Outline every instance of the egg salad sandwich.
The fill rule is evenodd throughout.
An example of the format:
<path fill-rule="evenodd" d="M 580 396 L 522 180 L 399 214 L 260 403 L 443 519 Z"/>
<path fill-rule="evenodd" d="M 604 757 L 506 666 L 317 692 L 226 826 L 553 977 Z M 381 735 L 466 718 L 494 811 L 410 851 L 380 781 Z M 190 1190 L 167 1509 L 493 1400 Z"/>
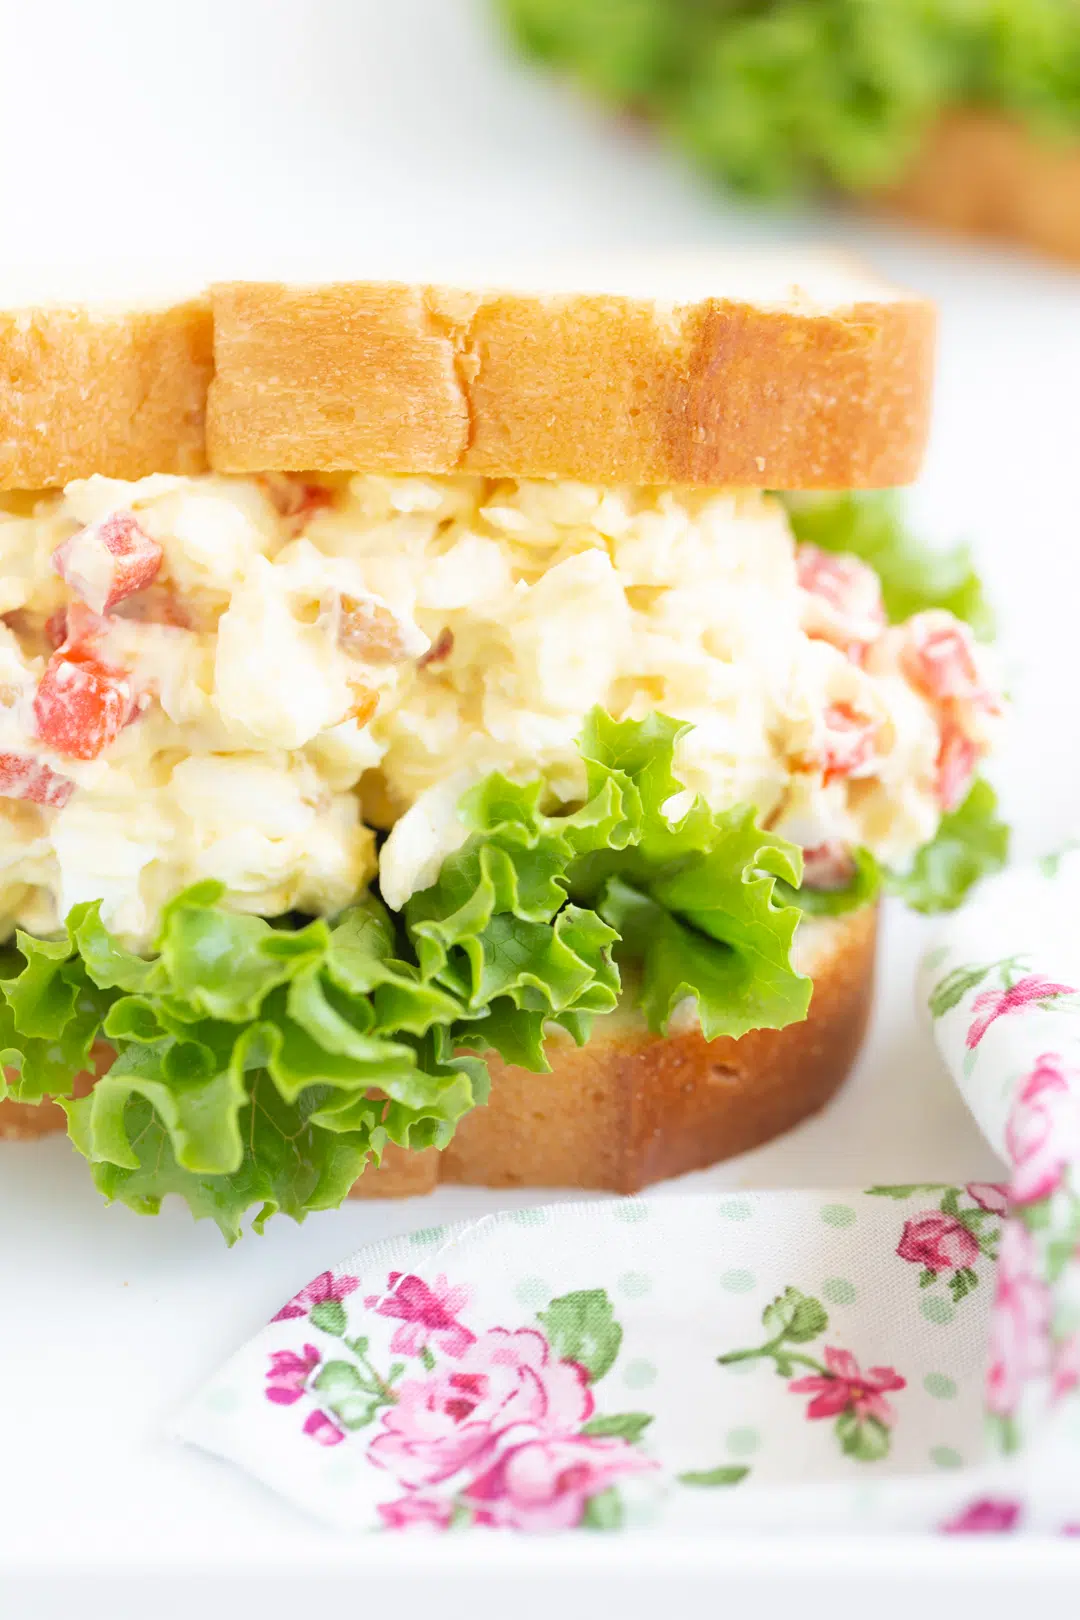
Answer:
<path fill-rule="evenodd" d="M 870 1008 L 879 891 L 892 887 L 921 909 L 950 905 L 1004 854 L 1005 832 L 979 771 L 1002 717 L 983 600 L 964 552 L 920 550 L 885 490 L 916 475 L 927 431 L 934 325 L 931 307 L 842 264 L 809 258 L 806 265 L 691 263 L 509 290 L 398 283 L 230 283 L 161 309 L 36 306 L 0 314 L 0 1131 L 10 1141 L 65 1127 L 103 1195 L 150 1214 L 175 1193 L 233 1240 L 247 1221 L 334 1207 L 349 1194 L 424 1192 L 438 1181 L 632 1190 L 759 1144 L 824 1105 L 855 1059 Z"/>

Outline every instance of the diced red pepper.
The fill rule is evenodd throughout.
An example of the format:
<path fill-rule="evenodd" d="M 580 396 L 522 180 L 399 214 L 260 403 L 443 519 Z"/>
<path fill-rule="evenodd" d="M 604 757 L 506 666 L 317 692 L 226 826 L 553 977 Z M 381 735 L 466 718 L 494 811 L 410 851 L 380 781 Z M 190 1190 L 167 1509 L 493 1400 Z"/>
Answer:
<path fill-rule="evenodd" d="M 904 627 L 904 643 L 900 658 L 902 668 L 910 683 L 934 703 L 955 701 L 972 704 L 989 712 L 997 712 L 1000 707 L 999 699 L 982 677 L 976 659 L 974 637 L 969 627 L 944 610 L 929 610 L 910 619 Z"/>
<path fill-rule="evenodd" d="M 956 726 L 946 721 L 942 728 L 940 745 L 936 763 L 936 793 L 943 812 L 953 812 L 965 799 L 981 756 L 981 750 Z"/>
<path fill-rule="evenodd" d="M 60 608 L 47 619 L 45 626 L 45 636 L 50 647 L 56 649 L 66 640 L 68 632 L 67 627 L 68 609 Z"/>
<path fill-rule="evenodd" d="M 825 785 L 839 779 L 851 776 L 868 764 L 873 757 L 878 723 L 867 716 L 858 712 L 849 704 L 841 702 L 829 705 L 824 712 L 825 734 L 820 760 Z"/>
<path fill-rule="evenodd" d="M 59 809 L 67 803 L 75 789 L 75 783 L 31 756 L 0 751 L 0 797 L 26 800 L 42 806 Z"/>
<path fill-rule="evenodd" d="M 816 600 L 806 628 L 811 638 L 825 640 L 856 658 L 885 629 L 886 621 L 879 578 L 873 569 L 852 556 L 828 553 L 808 542 L 796 547 L 796 573 L 799 587 Z"/>
<path fill-rule="evenodd" d="M 53 554 L 53 566 L 78 597 L 97 613 L 104 613 L 135 592 L 145 589 L 157 576 L 163 557 L 162 546 L 142 529 L 134 512 L 119 510 L 84 528 L 61 544 Z"/>
<path fill-rule="evenodd" d="M 855 865 L 850 850 L 842 841 L 834 839 L 803 851 L 803 887 L 826 892 L 841 890 L 848 886 L 855 874 Z"/>
<path fill-rule="evenodd" d="M 105 665 L 87 648 L 68 640 L 49 660 L 34 697 L 33 707 L 38 737 L 55 752 L 84 760 L 94 760 L 116 737 L 136 711 L 131 682 L 125 675 Z"/>

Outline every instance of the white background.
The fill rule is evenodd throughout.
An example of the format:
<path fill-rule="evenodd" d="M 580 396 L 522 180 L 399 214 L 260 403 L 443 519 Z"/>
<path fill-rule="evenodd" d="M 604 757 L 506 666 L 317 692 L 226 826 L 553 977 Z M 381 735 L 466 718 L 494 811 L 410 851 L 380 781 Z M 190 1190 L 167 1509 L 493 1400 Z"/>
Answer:
<path fill-rule="evenodd" d="M 1080 275 L 835 214 L 779 218 L 726 204 L 659 150 L 506 57 L 481 8 L 467 0 L 111 0 L 0 0 L 0 286 L 6 298 L 230 274 L 375 275 L 406 263 L 437 277 L 441 263 L 513 252 L 829 240 L 853 247 L 886 273 L 937 297 L 942 311 L 941 367 L 934 441 L 916 506 L 933 532 L 972 539 L 999 607 L 1018 707 L 1000 778 L 1022 855 L 1053 847 L 1080 823 L 1078 425 Z M 395 1613 L 550 1609 L 556 1592 L 645 1614 L 662 1602 L 712 1610 L 718 1595 L 771 1612 L 801 1592 L 802 1613 L 845 1613 L 859 1601 L 888 1616 L 926 1589 L 945 1605 L 1014 1601 L 1023 1552 L 1003 1547 L 900 1549 L 598 1546 L 592 1537 L 526 1549 L 518 1543 L 402 1551 L 334 1541 L 209 1461 L 171 1446 L 160 1429 L 172 1406 L 304 1279 L 371 1238 L 514 1199 L 456 1191 L 416 1205 L 356 1205 L 224 1251 L 217 1234 L 172 1209 L 154 1223 L 102 1206 L 63 1141 L 0 1148 L 0 1587 L 8 1578 L 12 1616 L 62 1613 L 61 1581 L 82 1614 L 226 1612 L 277 1614 L 289 1602 L 391 1602 Z M 890 916 L 874 1034 L 854 1082 L 825 1118 L 709 1178 L 732 1184 L 833 1186 L 990 1173 L 993 1163 L 943 1076 L 913 1006 L 912 973 L 923 930 L 910 918 Z M 1041 1550 L 1027 1577 L 1051 1579 L 1067 1548 Z"/>

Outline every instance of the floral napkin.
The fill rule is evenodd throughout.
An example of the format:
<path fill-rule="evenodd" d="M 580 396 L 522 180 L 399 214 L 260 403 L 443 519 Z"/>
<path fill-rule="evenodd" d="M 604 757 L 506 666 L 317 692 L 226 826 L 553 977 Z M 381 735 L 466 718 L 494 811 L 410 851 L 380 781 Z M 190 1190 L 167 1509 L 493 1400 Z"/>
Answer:
<path fill-rule="evenodd" d="M 186 1406 L 176 1435 L 234 1462 L 305 1510 L 346 1531 L 485 1528 L 521 1531 L 783 1529 L 994 1531 L 1080 1534 L 1080 940 L 1080 851 L 996 879 L 946 925 L 924 965 L 920 991 L 946 1062 L 985 1133 L 1009 1167 L 1009 1184 L 909 1185 L 834 1192 L 725 1193 L 569 1204 L 508 1212 L 371 1247 L 312 1280 Z"/>

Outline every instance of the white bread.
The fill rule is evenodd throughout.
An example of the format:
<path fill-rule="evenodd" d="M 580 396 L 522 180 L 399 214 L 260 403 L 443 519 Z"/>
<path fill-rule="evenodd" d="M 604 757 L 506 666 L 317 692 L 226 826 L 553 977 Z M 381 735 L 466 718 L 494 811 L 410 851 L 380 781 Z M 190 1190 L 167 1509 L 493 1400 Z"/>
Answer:
<path fill-rule="evenodd" d="M 46 487 L 98 472 L 128 479 L 159 471 L 371 470 L 578 478 L 596 482 L 683 483 L 796 489 L 875 487 L 909 482 L 918 471 L 928 427 L 934 332 L 933 307 L 829 257 L 728 261 L 712 257 L 540 273 L 511 284 L 522 290 L 382 281 L 299 287 L 278 283 L 224 283 L 201 298 L 152 309 L 109 310 L 54 304 L 0 312 L 0 488 Z"/>
<path fill-rule="evenodd" d="M 695 1025 L 662 1037 L 649 1034 L 638 1016 L 622 1011 L 596 1020 L 589 1043 L 580 1049 L 567 1038 L 548 1041 L 549 1074 L 536 1074 L 493 1060 L 491 1101 L 463 1119 L 448 1150 L 411 1154 L 391 1147 L 378 1170 L 368 1170 L 353 1189 L 353 1197 L 404 1196 L 431 1191 L 440 1181 L 507 1187 L 575 1187 L 633 1192 L 653 1182 L 712 1164 L 766 1142 L 822 1108 L 839 1087 L 858 1053 L 870 1011 L 877 926 L 876 909 L 869 907 L 834 920 L 804 920 L 797 937 L 799 966 L 813 976 L 814 992 L 808 1019 L 783 1030 L 755 1031 L 738 1039 L 705 1040 Z"/>
<path fill-rule="evenodd" d="M 34 489 L 54 486 L 95 473 L 126 479 L 154 472 L 189 474 L 205 470 L 205 400 L 212 370 L 212 332 L 208 302 L 198 298 L 151 308 L 130 310 L 49 305 L 0 311 L 0 489 Z"/>
<path fill-rule="evenodd" d="M 916 158 L 900 182 L 883 193 L 880 200 L 888 207 L 946 230 L 1016 241 L 1049 256 L 1080 263 L 1080 142 L 1056 144 L 1034 138 L 1020 122 L 987 110 L 959 108 L 946 113 L 930 130 Z"/>

